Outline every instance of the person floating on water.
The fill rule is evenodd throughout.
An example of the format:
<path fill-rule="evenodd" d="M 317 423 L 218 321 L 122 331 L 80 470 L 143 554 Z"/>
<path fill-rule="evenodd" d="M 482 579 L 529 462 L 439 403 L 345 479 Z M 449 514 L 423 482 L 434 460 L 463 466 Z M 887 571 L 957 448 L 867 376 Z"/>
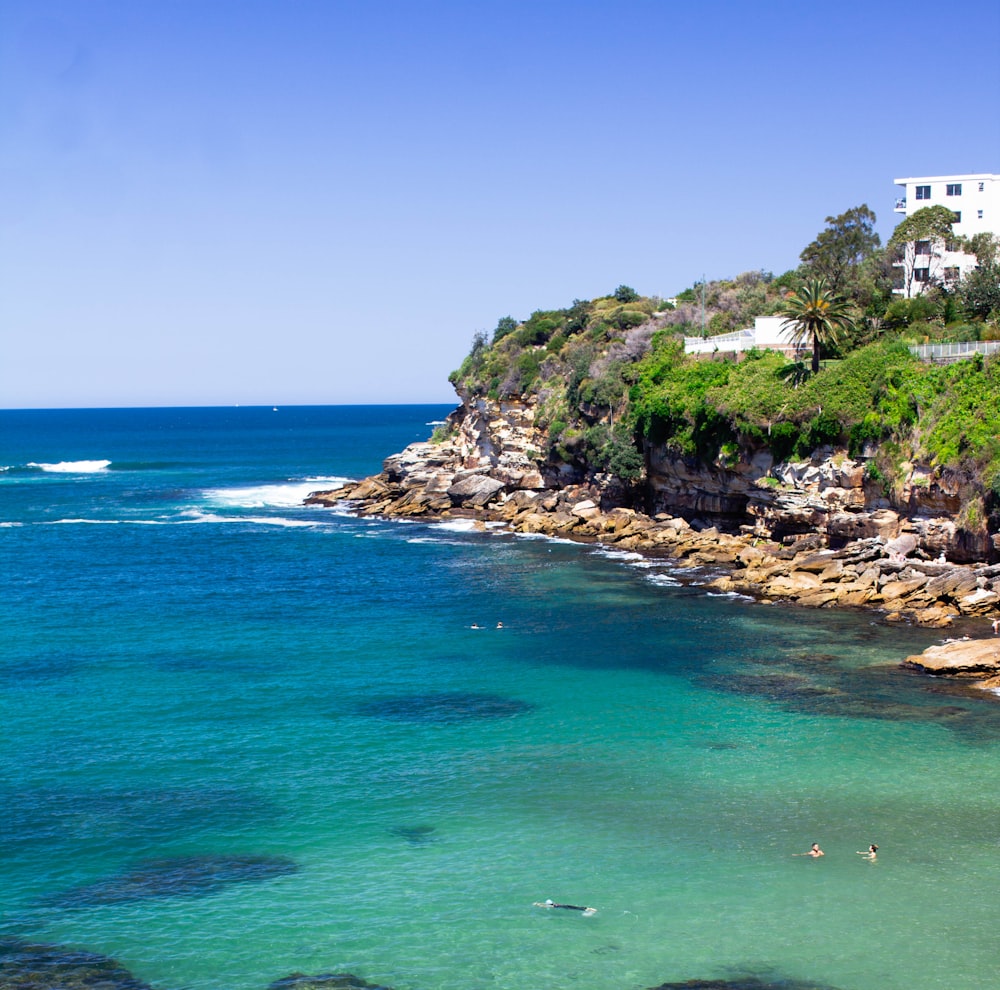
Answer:
<path fill-rule="evenodd" d="M 857 855 L 862 855 L 870 861 L 874 862 L 877 857 L 878 846 L 872 842 L 866 851 L 857 851 Z"/>
<path fill-rule="evenodd" d="M 553 902 L 550 898 L 543 902 L 534 902 L 533 906 L 545 908 L 557 908 L 577 911 L 581 912 L 583 916 L 591 916 L 597 913 L 597 908 Z"/>
<path fill-rule="evenodd" d="M 791 854 L 794 856 L 808 856 L 814 858 L 821 857 L 825 855 L 818 843 L 814 842 L 806 853 L 799 853 Z"/>

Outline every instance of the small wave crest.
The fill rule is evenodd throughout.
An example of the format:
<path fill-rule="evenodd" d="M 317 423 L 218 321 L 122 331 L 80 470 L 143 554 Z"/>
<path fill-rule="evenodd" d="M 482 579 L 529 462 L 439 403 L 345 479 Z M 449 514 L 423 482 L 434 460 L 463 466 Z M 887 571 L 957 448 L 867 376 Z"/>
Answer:
<path fill-rule="evenodd" d="M 649 573 L 645 575 L 645 580 L 654 585 L 665 587 L 675 587 L 680 586 L 681 582 L 671 575 L 663 572 L 657 572 L 655 573 Z"/>
<path fill-rule="evenodd" d="M 224 515 L 192 509 L 182 513 L 185 522 L 193 524 L 211 523 L 220 524 L 243 524 L 293 528 L 300 527 L 314 527 L 323 524 L 315 519 L 292 519 L 280 516 L 266 516 Z"/>
<path fill-rule="evenodd" d="M 209 489 L 202 494 L 207 501 L 221 507 L 244 508 L 258 508 L 275 507 L 279 508 L 300 507 L 311 493 L 320 490 L 332 490 L 343 486 L 349 479 L 341 477 L 313 477 L 307 479 L 282 483 L 242 487 Z"/>
<path fill-rule="evenodd" d="M 475 520 L 471 519 L 456 519 L 445 522 L 441 522 L 435 523 L 435 529 L 440 530 L 454 532 L 474 532 L 482 530 L 482 525 Z"/>
<path fill-rule="evenodd" d="M 599 548 L 593 551 L 596 555 L 608 558 L 608 559 L 624 561 L 639 564 L 643 563 L 646 559 L 639 552 Z"/>
<path fill-rule="evenodd" d="M 76 474 L 86 474 L 104 472 L 111 464 L 110 460 L 102 459 L 97 460 L 62 461 L 53 463 L 39 462 L 29 462 L 27 467 L 37 469 L 49 473 Z"/>

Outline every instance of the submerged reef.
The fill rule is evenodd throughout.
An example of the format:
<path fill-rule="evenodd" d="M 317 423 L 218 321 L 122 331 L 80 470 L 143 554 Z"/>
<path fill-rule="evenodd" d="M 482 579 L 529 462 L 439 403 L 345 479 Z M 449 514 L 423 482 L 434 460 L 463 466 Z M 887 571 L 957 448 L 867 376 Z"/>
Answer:
<path fill-rule="evenodd" d="M 694 979 L 686 981 L 665 983 L 647 990 L 837 990 L 837 988 L 823 984 L 792 979 L 773 978 L 763 979 L 753 976 L 747 976 L 730 979 L 712 979 L 708 980 Z"/>
<path fill-rule="evenodd" d="M 429 825 L 401 825 L 388 828 L 389 833 L 396 837 L 404 839 L 412 845 L 423 845 L 428 843 L 434 841 L 436 828 Z"/>
<path fill-rule="evenodd" d="M 149 985 L 139 980 L 113 958 L 63 946 L 28 942 L 15 937 L 0 937 L 0 990 L 150 990 Z"/>
<path fill-rule="evenodd" d="M 527 702 L 498 695 L 460 692 L 405 695 L 384 698 L 363 704 L 359 710 L 363 715 L 380 718 L 416 722 L 451 723 L 472 720 L 506 718 L 522 714 L 531 710 L 534 706 Z"/>
<path fill-rule="evenodd" d="M 173 858 L 143 862 L 122 873 L 64 892 L 55 898 L 54 903 L 61 907 L 88 907 L 179 896 L 198 897 L 211 895 L 233 884 L 264 881 L 298 872 L 298 866 L 292 859 L 280 856 L 260 856 L 242 855 L 214 856 L 206 855 Z"/>
<path fill-rule="evenodd" d="M 350 973 L 323 974 L 312 976 L 299 973 L 294 973 L 270 984 L 268 990 L 392 990 L 390 988 L 368 982 Z"/>

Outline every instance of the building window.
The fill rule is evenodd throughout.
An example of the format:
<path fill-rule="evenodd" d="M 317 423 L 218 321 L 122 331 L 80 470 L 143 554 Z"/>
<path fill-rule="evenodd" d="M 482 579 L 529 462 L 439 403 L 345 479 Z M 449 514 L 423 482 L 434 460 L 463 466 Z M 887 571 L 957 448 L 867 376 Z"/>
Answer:
<path fill-rule="evenodd" d="M 985 212 L 981 209 L 977 211 L 977 219 L 983 219 L 984 213 Z"/>
<path fill-rule="evenodd" d="M 927 282 L 929 279 L 929 268 L 916 268 L 913 272 L 913 279 L 917 282 Z"/>
<path fill-rule="evenodd" d="M 946 189 L 946 196 L 960 196 L 962 193 L 962 183 L 956 184 L 947 184 Z"/>
<path fill-rule="evenodd" d="M 984 189 L 984 182 L 979 182 L 978 185 L 978 191 L 983 193 Z"/>
<path fill-rule="evenodd" d="M 929 200 L 931 197 L 931 187 L 927 185 L 915 187 L 915 198 L 918 200 Z"/>
<path fill-rule="evenodd" d="M 960 271 L 959 267 L 947 267 L 944 271 L 944 278 L 946 282 L 957 282 L 960 277 Z"/>
<path fill-rule="evenodd" d="M 919 256 L 924 255 L 931 255 L 931 242 L 928 240 L 915 241 L 915 254 Z"/>
<path fill-rule="evenodd" d="M 960 223 L 962 216 L 961 211 L 953 211 L 953 223 Z"/>

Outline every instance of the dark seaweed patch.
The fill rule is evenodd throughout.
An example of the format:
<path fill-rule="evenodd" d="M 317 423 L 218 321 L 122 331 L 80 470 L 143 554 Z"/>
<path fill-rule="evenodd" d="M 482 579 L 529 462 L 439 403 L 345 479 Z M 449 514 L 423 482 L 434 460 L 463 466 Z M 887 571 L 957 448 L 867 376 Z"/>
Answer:
<path fill-rule="evenodd" d="M 490 694 L 453 692 L 447 693 L 404 695 L 375 700 L 362 705 L 360 709 L 361 714 L 372 717 L 411 722 L 452 723 L 464 721 L 507 718 L 519 715 L 531 710 L 534 706 L 521 700 Z"/>
<path fill-rule="evenodd" d="M 49 653 L 19 658 L 16 664 L 0 666 L 0 683 L 12 689 L 29 682 L 35 683 L 59 679 L 74 674 L 82 662 L 77 655 L 64 652 L 51 652 Z"/>
<path fill-rule="evenodd" d="M 696 979 L 686 981 L 665 983 L 648 990 L 837 990 L 833 987 L 812 982 L 789 979 L 762 979 L 752 976 L 729 979 L 702 980 Z"/>
<path fill-rule="evenodd" d="M 434 826 L 424 825 L 402 825 L 388 828 L 389 833 L 397 837 L 404 839 L 413 845 L 422 845 L 434 840 L 433 834 L 436 830 Z"/>
<path fill-rule="evenodd" d="M 215 832 L 225 834 L 247 825 L 271 822 L 279 817 L 279 809 L 258 794 L 239 788 L 223 787 L 199 789 L 80 791 L 48 789 L 29 791 L 0 792 L 7 840 L 32 845 L 70 840 L 78 843 L 94 836 L 143 839 L 154 842 L 184 834 Z"/>
<path fill-rule="evenodd" d="M 106 905 L 171 897 L 198 897 L 211 895 L 233 884 L 265 881 L 297 872 L 298 865 L 288 857 L 256 856 L 190 856 L 144 862 L 118 875 L 73 889 L 57 897 L 54 902 L 60 907 L 76 907 Z"/>
<path fill-rule="evenodd" d="M 137 979 L 114 959 L 98 954 L 72 949 L 64 946 L 30 943 L 14 937 L 0 937 L 0 990 L 96 990 L 149 990 L 149 985 Z"/>
<path fill-rule="evenodd" d="M 271 983 L 268 990 L 390 990 L 390 988 L 370 983 L 350 973 L 323 974 L 312 976 L 299 973 L 295 973 Z"/>
<path fill-rule="evenodd" d="M 945 685 L 938 679 L 917 676 L 893 667 L 876 666 L 853 669 L 840 666 L 825 654 L 797 655 L 747 658 L 728 672 L 717 669 L 696 678 L 697 682 L 712 690 L 764 699 L 780 705 L 787 710 L 813 715 L 842 718 L 941 724 L 960 734 L 969 742 L 985 742 L 1000 736 L 1000 719 L 993 699 L 962 684 Z M 950 695 L 953 704 L 942 703 L 941 695 Z"/>

